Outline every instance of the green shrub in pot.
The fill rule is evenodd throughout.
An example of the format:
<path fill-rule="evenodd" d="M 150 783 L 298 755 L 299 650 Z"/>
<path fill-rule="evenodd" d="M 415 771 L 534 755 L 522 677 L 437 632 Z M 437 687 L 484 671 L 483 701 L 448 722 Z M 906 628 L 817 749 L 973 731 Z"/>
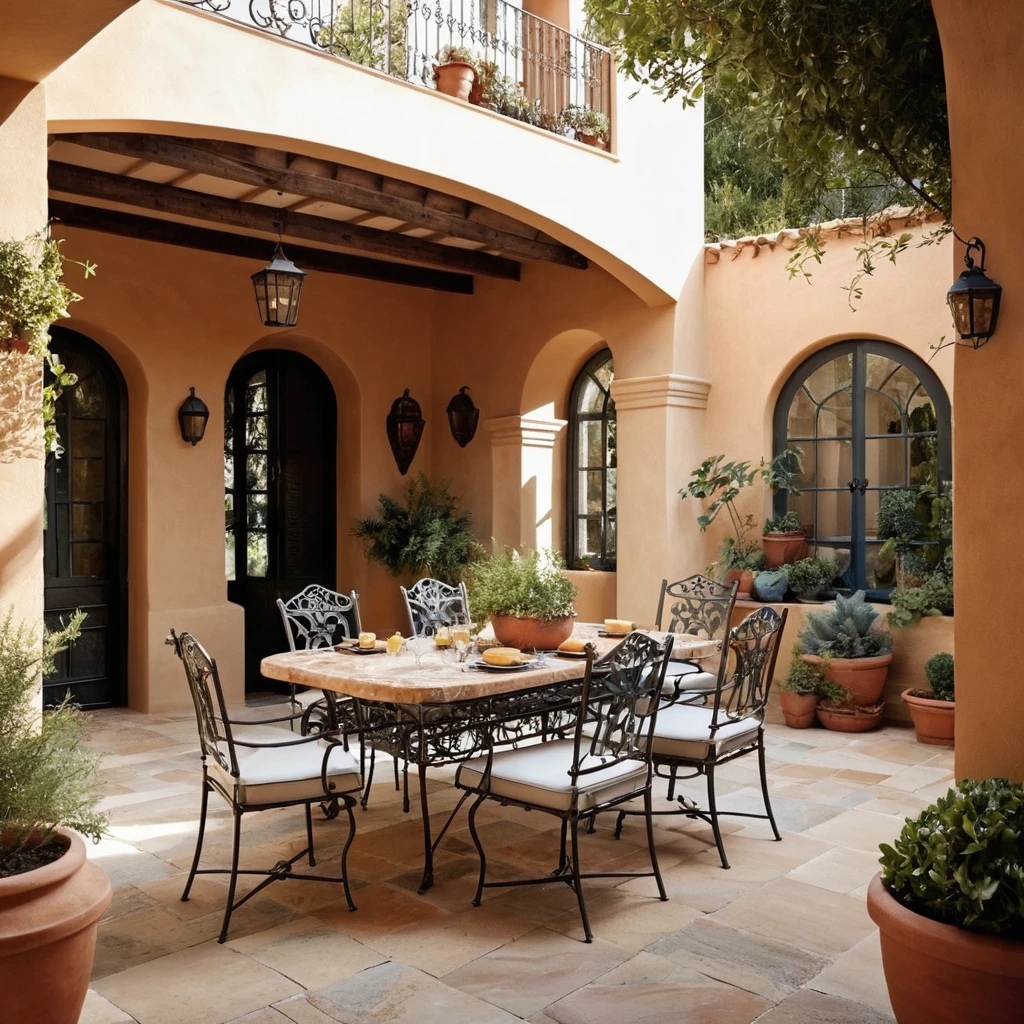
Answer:
<path fill-rule="evenodd" d="M 833 558 L 817 557 L 803 559 L 781 568 L 785 573 L 791 590 L 800 597 L 809 600 L 816 599 L 823 589 L 827 588 L 839 574 L 838 563 Z"/>
<path fill-rule="evenodd" d="M 924 667 L 925 673 L 930 685 L 933 699 L 951 702 L 955 700 L 954 675 L 954 660 L 952 655 L 944 652 L 939 652 L 931 656 L 926 662 Z"/>
<path fill-rule="evenodd" d="M 873 628 L 880 612 L 867 603 L 863 590 L 850 596 L 838 595 L 833 609 L 808 615 L 806 625 L 798 640 L 799 653 L 822 657 L 852 660 L 886 655 L 892 652 L 892 636 L 887 630 Z"/>

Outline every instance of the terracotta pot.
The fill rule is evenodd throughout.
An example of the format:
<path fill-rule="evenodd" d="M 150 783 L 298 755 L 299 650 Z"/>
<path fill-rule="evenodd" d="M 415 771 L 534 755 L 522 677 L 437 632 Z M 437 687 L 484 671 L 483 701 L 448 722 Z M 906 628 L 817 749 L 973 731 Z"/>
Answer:
<path fill-rule="evenodd" d="M 727 585 L 738 579 L 739 583 L 737 594 L 737 599 L 750 600 L 752 595 L 754 580 L 754 573 L 750 570 L 730 569 L 724 575 L 724 581 Z"/>
<path fill-rule="evenodd" d="M 918 742 L 927 744 L 954 747 L 955 702 L 938 700 L 929 697 L 919 690 L 909 689 L 902 692 L 902 699 L 908 706 L 915 728 Z"/>
<path fill-rule="evenodd" d="M 855 704 L 866 705 L 877 703 L 881 695 L 892 659 L 891 653 L 874 657 L 854 659 L 832 658 L 825 678 L 848 689 L 854 696 Z M 816 667 L 820 666 L 822 659 L 814 655 L 802 654 L 801 659 L 807 663 Z"/>
<path fill-rule="evenodd" d="M 574 622 L 573 616 L 564 616 L 554 619 L 544 620 L 506 616 L 491 616 L 491 622 L 495 635 L 503 646 L 514 647 L 523 650 L 554 650 L 571 635 Z"/>
<path fill-rule="evenodd" d="M 939 922 L 910 911 L 891 895 L 877 874 L 868 886 L 867 912 L 880 930 L 882 961 L 891 1005 L 898 1024 L 963 1024 L 974 1021 L 989 1024 L 1017 1024 L 1021 1019 L 1021 1008 L 1024 1003 L 1024 941 L 987 936 Z"/>
<path fill-rule="evenodd" d="M 879 705 L 873 710 L 862 709 L 858 707 L 840 708 L 830 708 L 819 704 L 815 713 L 820 724 L 831 731 L 847 732 L 851 733 L 867 731 L 879 727 L 884 710 L 883 706 Z"/>
<path fill-rule="evenodd" d="M 790 564 L 806 557 L 808 552 L 808 544 L 804 533 L 773 533 L 765 533 L 762 538 L 762 546 L 768 568 L 776 568 L 785 564 Z"/>
<path fill-rule="evenodd" d="M 597 148 L 604 148 L 604 143 L 595 134 L 580 130 L 576 132 L 579 141 L 587 145 Z"/>
<path fill-rule="evenodd" d="M 112 886 L 101 868 L 86 860 L 84 840 L 73 833 L 59 830 L 69 841 L 68 851 L 57 860 L 38 869 L 0 879 L 0 987 L 4 1020 L 53 1024 L 77 1024 L 87 991 L 93 962 L 98 922 L 112 900 Z"/>
<path fill-rule="evenodd" d="M 813 694 L 806 695 L 780 690 L 780 704 L 787 726 L 800 729 L 809 727 L 815 722 L 815 712 L 817 704 L 817 696 Z"/>
<path fill-rule="evenodd" d="M 437 91 L 443 94 L 454 97 L 463 101 L 468 101 L 475 81 L 476 75 L 473 65 L 459 60 L 441 65 L 435 65 Z"/>
<path fill-rule="evenodd" d="M 0 352 L 7 351 L 14 352 L 20 354 L 27 354 L 29 347 L 29 339 L 27 335 L 19 334 L 17 336 L 0 341 Z"/>

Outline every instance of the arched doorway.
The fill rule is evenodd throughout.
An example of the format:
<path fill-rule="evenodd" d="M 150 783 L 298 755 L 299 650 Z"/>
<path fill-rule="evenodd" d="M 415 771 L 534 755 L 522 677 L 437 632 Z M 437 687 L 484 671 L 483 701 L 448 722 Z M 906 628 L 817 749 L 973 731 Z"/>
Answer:
<path fill-rule="evenodd" d="M 333 387 L 324 372 L 310 359 L 292 351 L 266 350 L 242 358 L 233 369 L 225 391 L 225 554 L 228 598 L 245 609 L 245 668 L 247 690 L 270 688 L 259 672 L 261 658 L 286 648 L 286 640 L 276 604 L 278 598 L 287 599 L 311 582 L 334 588 L 336 570 L 336 454 L 337 408 Z"/>
<path fill-rule="evenodd" d="M 113 359 L 97 344 L 77 331 L 56 327 L 51 329 L 52 348 L 78 380 L 56 402 L 56 426 L 65 450 L 61 457 L 47 459 L 44 531 L 44 615 L 47 627 L 55 627 L 78 608 L 87 613 L 79 640 L 56 660 L 55 671 L 43 679 L 43 699 L 46 706 L 58 705 L 69 692 L 74 702 L 90 709 L 125 704 L 127 640 L 126 622 L 127 534 L 127 394 L 123 378 Z"/>

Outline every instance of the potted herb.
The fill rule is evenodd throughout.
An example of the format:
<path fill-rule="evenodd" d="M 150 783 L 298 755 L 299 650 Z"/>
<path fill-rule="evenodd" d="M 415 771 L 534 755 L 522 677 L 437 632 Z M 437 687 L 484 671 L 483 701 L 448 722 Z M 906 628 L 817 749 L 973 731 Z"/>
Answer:
<path fill-rule="evenodd" d="M 438 92 L 468 102 L 476 77 L 476 66 L 472 53 L 466 47 L 447 45 L 440 49 L 434 68 L 434 81 Z"/>
<path fill-rule="evenodd" d="M 604 113 L 584 105 L 570 105 L 562 110 L 559 115 L 559 120 L 564 129 L 570 129 L 577 140 L 593 147 L 606 148 L 610 133 L 610 126 L 608 118 Z"/>
<path fill-rule="evenodd" d="M 768 567 L 775 568 L 804 559 L 807 555 L 808 548 L 805 530 L 800 521 L 799 516 L 795 511 L 789 511 L 782 516 L 766 519 L 763 526 L 762 545 Z"/>
<path fill-rule="evenodd" d="M 954 660 L 952 655 L 947 653 L 935 653 L 926 661 L 924 671 L 930 686 L 930 690 L 908 689 L 902 693 L 902 698 L 907 704 L 913 720 L 918 741 L 927 744 L 954 747 L 955 700 L 954 683 Z"/>
<path fill-rule="evenodd" d="M 79 711 L 67 704 L 39 715 L 36 703 L 42 670 L 52 670 L 53 660 L 78 634 L 83 615 L 77 612 L 68 625 L 42 639 L 25 625 L 15 626 L 11 610 L 0 623 L 0 987 L 0 1002 L 4 1021 L 77 1022 L 88 988 L 99 920 L 112 900 L 110 879 L 87 856 L 80 833 L 98 842 L 105 828 L 105 817 L 95 810 L 100 795 L 94 779 L 100 756 L 83 745 L 84 720 Z"/>
<path fill-rule="evenodd" d="M 908 819 L 894 845 L 880 844 L 882 872 L 871 881 L 867 896 L 867 910 L 880 931 L 882 961 L 890 1001 L 898 1024 L 981 1022 L 1004 1024 L 1019 1021 L 1024 1000 L 1024 788 L 1003 778 L 979 781 L 964 780 L 915 818 Z"/>
<path fill-rule="evenodd" d="M 817 602 L 822 591 L 831 585 L 839 574 L 839 567 L 834 559 L 822 557 L 802 559 L 790 565 L 783 566 L 782 570 L 785 574 L 790 588 L 802 602 Z"/>
<path fill-rule="evenodd" d="M 779 683 L 780 705 L 787 726 L 791 728 L 808 728 L 813 724 L 820 691 L 825 679 L 820 666 L 811 666 L 797 657 L 793 657 L 785 678 Z"/>
<path fill-rule="evenodd" d="M 866 602 L 864 593 L 860 590 L 851 596 L 837 595 L 833 609 L 809 614 L 804 629 L 798 637 L 797 650 L 802 658 L 810 664 L 820 666 L 823 658 L 828 658 L 825 678 L 850 691 L 857 705 L 874 705 L 879 701 L 892 658 L 892 636 L 887 630 L 874 627 L 879 612 Z"/>
<path fill-rule="evenodd" d="M 554 650 L 571 635 L 575 613 L 573 603 L 579 589 L 563 574 L 564 564 L 560 556 L 550 550 L 522 552 L 510 551 L 479 560 L 470 567 L 470 603 L 473 616 L 479 620 L 489 616 L 496 637 L 502 645 L 527 650 Z"/>
<path fill-rule="evenodd" d="M 884 709 L 884 703 L 859 704 L 851 690 L 828 679 L 828 658 L 821 667 L 824 678 L 818 689 L 818 704 L 816 710 L 816 716 L 819 723 L 828 730 L 843 732 L 861 732 L 873 729 L 880 725 Z"/>

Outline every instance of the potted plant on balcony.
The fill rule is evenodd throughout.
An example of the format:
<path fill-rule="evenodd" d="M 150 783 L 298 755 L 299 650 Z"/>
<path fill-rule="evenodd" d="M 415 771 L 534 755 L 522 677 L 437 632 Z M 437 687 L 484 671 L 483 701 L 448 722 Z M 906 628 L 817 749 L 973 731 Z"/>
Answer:
<path fill-rule="evenodd" d="M 571 129 L 577 140 L 593 147 L 606 148 L 610 133 L 610 126 L 608 116 L 602 112 L 585 105 L 570 105 L 562 110 L 559 115 L 559 120 L 563 128 Z"/>
<path fill-rule="evenodd" d="M 801 602 L 818 602 L 822 591 L 834 582 L 839 573 L 838 563 L 834 559 L 823 557 L 802 559 L 790 565 L 781 567 L 781 571 L 785 573 L 790 588 Z"/>
<path fill-rule="evenodd" d="M 808 615 L 805 627 L 798 637 L 797 651 L 808 664 L 820 666 L 824 657 L 829 660 L 824 670 L 827 679 L 850 691 L 857 705 L 874 705 L 879 701 L 892 658 L 892 636 L 887 630 L 874 627 L 879 612 L 866 602 L 864 593 L 860 590 L 850 597 L 838 595 L 832 609 Z"/>
<path fill-rule="evenodd" d="M 464 46 L 446 45 L 440 49 L 434 68 L 434 81 L 438 92 L 468 102 L 476 79 L 476 66 L 472 53 Z"/>
<path fill-rule="evenodd" d="M 83 615 L 78 612 L 63 629 L 45 635 L 42 644 L 30 628 L 15 624 L 11 610 L 0 623 L 0 1004 L 3 1020 L 73 1024 L 79 1020 L 91 973 L 98 921 L 112 900 L 110 879 L 94 863 L 87 861 L 81 834 L 98 841 L 105 828 L 105 817 L 94 809 L 99 798 L 94 775 L 100 757 L 82 744 L 84 723 L 80 712 L 67 703 L 40 716 L 36 704 L 41 673 L 52 668 L 54 659 L 78 634 Z"/>
<path fill-rule="evenodd" d="M 573 603 L 579 589 L 564 575 L 564 563 L 560 556 L 550 550 L 519 552 L 512 550 L 476 561 L 469 569 L 471 613 L 477 621 L 489 617 L 496 637 L 505 646 L 528 650 L 554 650 L 571 635 L 575 613 Z"/>
<path fill-rule="evenodd" d="M 794 511 L 788 511 L 782 516 L 765 519 L 763 528 L 762 543 L 768 568 L 776 568 L 802 560 L 807 556 L 808 548 L 805 529 L 801 523 L 798 514 Z"/>
<path fill-rule="evenodd" d="M 954 660 L 952 655 L 944 652 L 931 655 L 925 664 L 924 671 L 930 685 L 930 690 L 908 689 L 902 693 L 902 699 L 907 703 L 915 728 L 917 740 L 921 743 L 954 747 L 955 721 Z"/>
<path fill-rule="evenodd" d="M 980 781 L 965 780 L 913 819 L 908 819 L 894 845 L 880 844 L 882 872 L 869 883 L 867 910 L 880 931 L 882 962 L 891 1005 L 898 1024 L 959 1024 L 970 1021 L 1004 1024 L 1019 1021 L 1024 1000 L 1024 789 L 1018 784 L 997 778 Z"/>
<path fill-rule="evenodd" d="M 821 666 L 811 666 L 797 657 L 793 657 L 786 676 L 779 684 L 780 706 L 787 726 L 791 728 L 808 728 L 814 723 L 816 710 L 822 685 L 825 679 Z"/>

